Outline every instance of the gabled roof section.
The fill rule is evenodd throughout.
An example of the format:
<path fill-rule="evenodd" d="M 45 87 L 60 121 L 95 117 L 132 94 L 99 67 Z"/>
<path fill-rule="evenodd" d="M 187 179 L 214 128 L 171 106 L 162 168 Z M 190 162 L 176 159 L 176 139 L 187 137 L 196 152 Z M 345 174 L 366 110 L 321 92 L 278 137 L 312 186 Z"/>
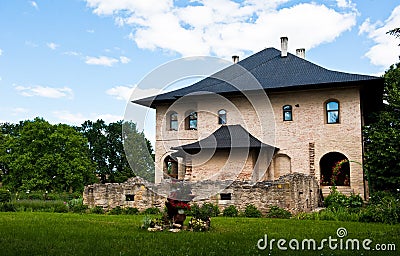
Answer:
<path fill-rule="evenodd" d="M 250 149 L 269 148 L 274 150 L 278 149 L 274 147 L 263 143 L 252 135 L 245 129 L 240 125 L 223 125 L 215 131 L 209 136 L 199 141 L 190 144 L 182 145 L 177 147 L 173 147 L 170 149 L 177 150 L 183 150 L 187 152 L 198 151 L 204 149 L 226 149 L 239 148 Z"/>
<path fill-rule="evenodd" d="M 204 93 L 208 92 L 219 94 L 226 94 L 239 93 L 246 90 L 254 90 L 254 88 L 237 88 L 233 85 L 240 77 L 245 75 L 242 70 L 250 72 L 257 80 L 265 91 L 276 91 L 291 90 L 334 87 L 349 86 L 375 80 L 384 80 L 381 78 L 367 75 L 353 74 L 329 70 L 289 53 L 287 57 L 281 57 L 281 51 L 274 48 L 267 48 L 212 75 L 190 86 L 170 92 L 151 97 L 146 98 L 133 101 L 135 103 L 150 107 L 155 107 L 158 103 L 174 101 L 179 98 L 189 94 Z M 240 69 L 235 65 L 241 65 Z M 223 81 L 214 77 L 222 78 Z"/>

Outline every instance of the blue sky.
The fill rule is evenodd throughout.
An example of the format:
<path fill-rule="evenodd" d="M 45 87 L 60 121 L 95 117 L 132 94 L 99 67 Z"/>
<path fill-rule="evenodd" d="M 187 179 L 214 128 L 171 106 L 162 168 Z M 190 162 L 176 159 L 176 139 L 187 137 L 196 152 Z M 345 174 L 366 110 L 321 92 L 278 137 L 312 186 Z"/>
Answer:
<path fill-rule="evenodd" d="M 231 55 L 238 55 L 242 59 L 267 47 L 279 48 L 280 36 L 289 36 L 289 52 L 295 52 L 295 48 L 306 48 L 306 59 L 327 68 L 341 71 L 374 75 L 380 75 L 392 64 L 398 61 L 400 53 L 399 40 L 385 34 L 389 30 L 400 25 L 400 2 L 393 0 L 328 0 L 324 1 L 256 0 L 241 1 L 237 0 L 201 0 L 197 1 L 147 0 L 34 0 L 0 1 L 0 122 L 15 122 L 40 116 L 53 123 L 64 123 L 78 125 L 87 120 L 103 119 L 110 122 L 123 119 L 125 108 L 133 88 L 150 72 L 163 63 L 187 56 L 216 56 L 230 61 Z M 154 93 L 156 87 L 135 90 L 135 98 Z"/>

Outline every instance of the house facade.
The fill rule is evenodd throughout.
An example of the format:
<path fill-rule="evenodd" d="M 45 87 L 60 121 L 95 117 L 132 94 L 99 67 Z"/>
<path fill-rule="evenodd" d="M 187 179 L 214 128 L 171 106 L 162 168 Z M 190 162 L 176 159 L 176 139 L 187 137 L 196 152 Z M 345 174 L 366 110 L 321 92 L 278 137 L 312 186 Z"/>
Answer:
<path fill-rule="evenodd" d="M 190 181 L 219 180 L 230 180 L 259 182 L 276 180 L 280 177 L 293 173 L 301 173 L 315 177 L 325 195 L 329 192 L 329 187 L 335 185 L 345 193 L 354 193 L 366 197 L 368 178 L 363 169 L 363 147 L 362 126 L 369 122 L 369 115 L 380 107 L 382 103 L 383 78 L 333 71 L 323 68 L 304 59 L 303 51 L 298 55 L 287 53 L 287 38 L 282 38 L 282 50 L 267 48 L 219 72 L 214 76 L 206 78 L 190 86 L 160 95 L 134 101 L 138 104 L 156 109 L 156 139 L 155 152 L 156 182 L 161 182 L 166 179 L 173 179 Z"/>

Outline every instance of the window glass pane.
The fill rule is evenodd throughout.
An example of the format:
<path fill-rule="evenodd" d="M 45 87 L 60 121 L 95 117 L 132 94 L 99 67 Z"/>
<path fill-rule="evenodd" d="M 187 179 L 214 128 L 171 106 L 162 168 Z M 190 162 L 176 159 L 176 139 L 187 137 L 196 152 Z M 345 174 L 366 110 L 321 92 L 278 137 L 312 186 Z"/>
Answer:
<path fill-rule="evenodd" d="M 225 124 L 227 123 L 227 119 L 226 112 L 225 110 L 219 110 L 218 113 L 218 123 L 221 124 Z"/>
<path fill-rule="evenodd" d="M 191 119 L 193 120 L 189 120 L 189 129 L 197 129 L 197 119 Z"/>
<path fill-rule="evenodd" d="M 338 111 L 330 111 L 326 114 L 328 115 L 327 117 L 328 119 L 328 123 L 338 123 L 339 121 L 339 116 Z"/>
<path fill-rule="evenodd" d="M 287 121 L 291 121 L 292 119 L 292 115 L 291 111 L 285 111 L 284 114 L 284 120 Z"/>
<path fill-rule="evenodd" d="M 177 121 L 178 116 L 177 115 L 176 113 L 172 113 L 170 116 L 171 121 Z"/>
<path fill-rule="evenodd" d="M 328 112 L 330 110 L 338 110 L 339 105 L 338 102 L 328 102 L 327 104 L 327 108 Z"/>
<path fill-rule="evenodd" d="M 170 129 L 173 130 L 178 130 L 178 121 L 174 120 L 171 120 L 170 125 Z"/>
<path fill-rule="evenodd" d="M 283 108 L 283 110 L 292 110 L 292 107 L 289 105 L 285 105 Z"/>

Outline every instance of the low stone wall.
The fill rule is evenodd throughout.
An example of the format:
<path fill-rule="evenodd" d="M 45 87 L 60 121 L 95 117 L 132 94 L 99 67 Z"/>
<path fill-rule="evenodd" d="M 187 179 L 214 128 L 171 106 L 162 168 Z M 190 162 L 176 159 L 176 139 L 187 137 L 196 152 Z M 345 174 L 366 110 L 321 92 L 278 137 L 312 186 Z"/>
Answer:
<path fill-rule="evenodd" d="M 314 211 L 318 206 L 319 198 L 319 186 L 314 176 L 307 175 L 299 173 L 293 173 L 281 177 L 277 180 L 252 183 L 244 181 L 205 181 L 194 183 L 189 183 L 193 194 L 198 195 L 202 194 L 207 195 L 207 191 L 213 191 L 216 185 L 225 188 L 219 193 L 210 197 L 196 201 L 199 205 L 208 202 L 219 205 L 221 211 L 225 208 L 231 205 L 235 205 L 239 210 L 243 211 L 248 204 L 254 204 L 262 213 L 267 213 L 270 207 L 275 205 L 288 210 L 293 213 Z M 139 178 L 133 178 L 124 183 L 96 184 L 86 186 L 83 195 L 84 203 L 90 207 L 100 206 L 107 210 L 118 206 L 123 207 L 135 207 L 142 211 L 150 207 L 156 207 L 163 210 L 166 197 L 155 193 L 147 187 L 143 181 Z"/>

